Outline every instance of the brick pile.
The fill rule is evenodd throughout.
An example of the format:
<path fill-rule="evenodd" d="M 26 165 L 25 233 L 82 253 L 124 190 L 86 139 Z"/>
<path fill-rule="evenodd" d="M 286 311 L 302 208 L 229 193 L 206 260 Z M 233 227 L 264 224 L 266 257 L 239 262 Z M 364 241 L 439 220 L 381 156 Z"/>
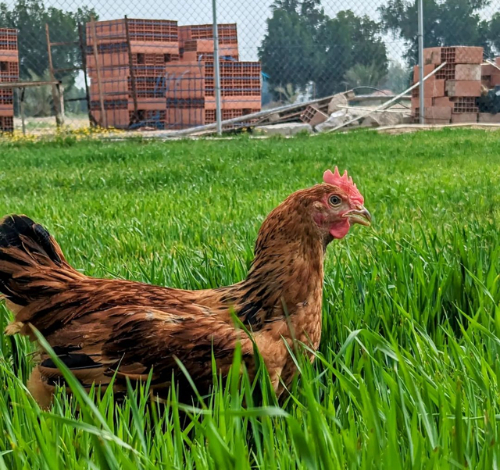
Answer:
<path fill-rule="evenodd" d="M 0 82 L 19 82 L 19 58 L 18 51 L 17 30 L 6 28 L 0 28 Z M 14 109 L 13 88 L 0 88 L 0 132 L 12 132 L 14 127 Z"/>
<path fill-rule="evenodd" d="M 457 46 L 455 47 L 437 47 L 424 49 L 424 77 L 446 61 L 446 65 L 435 74 L 424 82 L 424 109 L 425 123 L 430 124 L 466 123 L 477 122 L 479 112 L 475 99 L 481 95 L 481 82 L 483 55 L 483 47 L 473 47 Z M 420 113 L 419 105 L 419 88 L 413 90 L 412 99 L 412 113 L 417 121 Z M 419 76 L 419 69 L 416 65 L 413 77 L 414 83 L 418 82 Z"/>
<path fill-rule="evenodd" d="M 135 121 L 140 121 L 141 125 L 164 129 L 166 117 L 165 90 L 165 72 L 168 64 L 179 61 L 178 25 L 176 21 L 129 19 L 128 24 L 130 43 L 129 52 L 125 19 L 116 20 L 96 22 L 97 56 L 107 125 L 116 128 L 127 128 Z M 99 89 L 93 43 L 93 24 L 87 23 L 87 70 L 91 80 L 90 89 L 92 114 L 98 123 L 102 123 Z M 132 73 L 135 83 L 137 102 L 137 115 L 134 119 L 135 109 L 132 91 L 133 87 Z"/>
<path fill-rule="evenodd" d="M 167 125 L 169 129 L 180 129 L 193 126 L 214 123 L 216 118 L 215 81 L 213 28 L 211 24 L 189 25 L 179 27 L 179 38 L 180 62 L 167 66 Z M 245 62 L 239 61 L 238 41 L 236 24 L 218 24 L 221 89 L 221 111 L 223 121 L 260 111 L 261 107 L 261 67 L 259 62 Z"/>
<path fill-rule="evenodd" d="M 215 122 L 216 111 L 215 98 L 214 57 L 213 30 L 212 25 L 189 25 L 177 27 L 169 45 L 172 50 L 141 51 L 132 36 L 132 22 L 160 23 L 156 21 L 130 19 L 129 23 L 135 80 L 140 112 L 138 125 L 160 128 L 181 129 Z M 259 62 L 240 62 L 236 24 L 218 24 L 221 83 L 222 119 L 229 119 L 260 111 L 261 107 L 261 68 Z M 102 84 L 106 94 L 106 104 L 109 108 L 108 126 L 127 128 L 132 123 L 119 113 L 124 105 L 128 107 L 130 121 L 133 111 L 133 100 L 128 58 L 127 44 L 114 39 L 117 34 L 122 37 L 122 30 L 110 32 L 108 24 L 118 25 L 125 20 L 96 23 L 99 45 L 109 48 L 112 43 L 114 50 L 99 52 L 99 57 L 105 56 L 99 64 Z M 100 106 L 97 90 L 96 72 L 89 24 L 87 30 L 88 46 L 87 65 L 91 79 L 92 108 L 94 116 L 98 119 Z M 142 106 L 146 99 L 151 106 Z"/>
<path fill-rule="evenodd" d="M 493 89 L 500 87 L 500 70 L 492 65 L 487 63 L 482 65 L 481 79 L 483 88 L 488 90 Z M 500 123 L 500 113 L 483 113 L 479 112 L 479 122 L 492 123 Z M 495 61 L 497 66 L 500 67 L 500 57 L 497 57 Z"/>

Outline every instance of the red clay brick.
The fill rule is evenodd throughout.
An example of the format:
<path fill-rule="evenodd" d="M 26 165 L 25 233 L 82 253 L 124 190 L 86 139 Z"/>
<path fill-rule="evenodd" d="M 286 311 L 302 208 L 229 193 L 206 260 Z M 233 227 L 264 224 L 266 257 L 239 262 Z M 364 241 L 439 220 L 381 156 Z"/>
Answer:
<path fill-rule="evenodd" d="M 485 123 L 500 123 L 500 113 L 495 114 L 489 113 L 479 113 L 478 122 Z"/>
<path fill-rule="evenodd" d="M 490 64 L 482 64 L 481 67 L 481 76 L 490 76 L 495 73 L 500 73 L 500 69 L 499 71 L 497 68 Z"/>
<path fill-rule="evenodd" d="M 452 108 L 454 107 L 454 103 L 451 101 L 449 97 L 438 97 L 432 99 L 433 105 L 433 106 L 442 107 L 448 107 Z"/>
<path fill-rule="evenodd" d="M 489 81 L 490 85 L 491 88 L 496 87 L 494 86 L 500 85 L 500 71 L 497 72 L 499 73 L 492 74 Z"/>
<path fill-rule="evenodd" d="M 457 64 L 455 71 L 455 80 L 471 80 L 475 81 L 477 80 L 481 80 L 481 74 L 482 76 L 481 68 L 481 64 Z"/>
<path fill-rule="evenodd" d="M 429 98 L 440 97 L 445 96 L 445 80 L 439 79 L 439 80 L 432 77 L 424 82 L 424 98 Z M 414 90 L 414 97 L 419 97 L 419 92 L 420 86 Z"/>
<path fill-rule="evenodd" d="M 424 65 L 424 77 L 430 73 L 435 69 L 435 65 L 433 64 L 426 64 L 428 65 Z M 419 81 L 419 68 L 418 66 L 414 66 L 413 73 L 413 82 L 415 83 Z"/>
<path fill-rule="evenodd" d="M 420 107 L 420 105 L 419 98 L 417 97 L 411 99 L 411 106 L 412 110 L 416 110 L 415 109 Z M 424 107 L 427 108 L 432 106 L 433 104 L 433 98 L 431 97 L 428 98 L 424 97 Z"/>
<path fill-rule="evenodd" d="M 484 88 L 488 89 L 492 88 L 491 86 L 490 77 L 486 77 L 481 80 L 481 84 Z"/>
<path fill-rule="evenodd" d="M 451 120 L 447 119 L 447 120 L 431 118 L 424 118 L 424 124 L 437 125 L 442 125 L 449 124 Z"/>
<path fill-rule="evenodd" d="M 476 113 L 452 113 L 451 119 L 452 123 L 472 123 L 477 122 L 478 118 L 478 114 Z"/>
<path fill-rule="evenodd" d="M 448 96 L 453 97 L 476 97 L 481 95 L 481 81 L 466 81 L 448 80 L 446 83 L 446 91 Z"/>
<path fill-rule="evenodd" d="M 459 64 L 481 64 L 483 61 L 483 47 L 458 46 L 454 46 L 452 47 L 445 47 L 441 48 L 441 61 L 443 62 Z"/>
<path fill-rule="evenodd" d="M 441 48 L 439 47 L 434 47 L 432 48 L 425 48 L 423 52 L 424 60 L 424 64 L 428 65 L 429 64 L 439 65 L 441 62 Z"/>
<path fill-rule="evenodd" d="M 449 106 L 441 107 L 433 106 L 428 108 L 427 109 L 426 107 L 424 116 L 427 118 L 439 120 L 448 121 L 451 119 L 452 110 Z"/>

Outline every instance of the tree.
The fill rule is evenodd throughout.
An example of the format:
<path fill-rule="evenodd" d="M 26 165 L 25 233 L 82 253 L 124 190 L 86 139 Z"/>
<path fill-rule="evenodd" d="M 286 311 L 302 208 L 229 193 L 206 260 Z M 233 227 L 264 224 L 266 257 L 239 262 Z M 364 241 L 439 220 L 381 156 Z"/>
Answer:
<path fill-rule="evenodd" d="M 322 48 L 323 54 L 317 66 L 317 72 L 315 80 L 318 96 L 324 96 L 342 90 L 346 72 L 357 64 L 373 67 L 373 71 L 380 77 L 386 76 L 388 62 L 386 46 L 379 35 L 380 29 L 378 23 L 372 20 L 368 16 L 360 17 L 356 16 L 351 10 L 339 12 L 335 18 L 329 19 L 323 24 L 319 32 L 319 42 Z"/>
<path fill-rule="evenodd" d="M 304 88 L 311 79 L 311 70 L 315 51 L 313 41 L 313 37 L 310 32 L 309 26 L 299 12 L 299 2 L 291 0 L 277 1 L 272 7 L 273 11 L 272 17 L 267 20 L 268 28 L 259 50 L 259 55 L 264 71 L 270 76 L 271 88 L 282 86 L 289 83 L 298 88 Z"/>
<path fill-rule="evenodd" d="M 280 102 L 284 104 L 294 104 L 297 100 L 299 96 L 299 91 L 295 89 L 292 84 L 288 84 L 285 86 L 280 86 L 276 87 L 274 91 L 279 94 L 280 98 Z"/>
<path fill-rule="evenodd" d="M 495 13 L 492 18 L 489 24 L 489 37 L 492 45 L 495 49 L 497 53 L 500 53 L 500 13 Z"/>
<path fill-rule="evenodd" d="M 480 11 L 489 4 L 491 0 L 423 0 L 424 16 L 424 39 L 425 47 L 462 45 L 467 46 L 481 46 L 485 48 L 485 54 L 489 55 L 490 51 L 489 30 L 490 26 L 487 21 L 481 19 Z M 417 2 L 410 0 L 389 0 L 386 5 L 379 7 L 384 30 L 404 40 L 408 48 L 405 57 L 410 65 L 417 64 L 418 46 L 417 34 L 418 30 L 418 17 Z"/>
<path fill-rule="evenodd" d="M 314 83 L 315 95 L 324 96 L 343 89 L 346 72 L 357 64 L 372 68 L 380 78 L 386 75 L 388 62 L 385 44 L 380 37 L 380 25 L 367 17 L 359 17 L 349 10 L 340 12 L 333 18 L 328 17 L 321 6 L 320 0 L 280 0 L 273 4 L 273 15 L 268 21 L 267 32 L 259 49 L 259 55 L 263 69 L 270 77 L 271 87 L 275 89 L 289 83 L 296 89 L 305 90 L 308 84 Z"/>
<path fill-rule="evenodd" d="M 390 90 L 395 93 L 400 93 L 407 89 L 410 85 L 412 78 L 412 74 L 410 70 L 402 65 L 399 61 L 391 61 L 388 70 L 387 74 L 384 80 L 381 85 L 382 88 Z"/>
<path fill-rule="evenodd" d="M 347 88 L 353 88 L 365 86 L 370 87 L 378 87 L 384 78 L 384 76 L 379 68 L 374 62 L 370 65 L 365 65 L 358 63 L 352 67 L 345 73 L 344 77 Z"/>
<path fill-rule="evenodd" d="M 5 3 L 0 3 L 0 26 L 19 29 L 18 35 L 21 78 L 29 80 L 32 73 L 36 76 L 44 76 L 48 68 L 48 55 L 45 28 L 46 22 L 49 26 L 51 42 L 63 42 L 78 41 L 78 25 L 80 21 L 83 25 L 90 20 L 91 15 L 97 18 L 96 11 L 83 7 L 79 8 L 74 12 L 69 12 L 51 7 L 47 8 L 42 0 L 18 0 L 11 8 Z M 81 66 L 81 52 L 78 46 L 53 47 L 52 55 L 55 68 L 68 68 Z M 56 78 L 63 79 L 68 86 L 73 86 L 77 72 L 65 72 L 59 74 Z"/>

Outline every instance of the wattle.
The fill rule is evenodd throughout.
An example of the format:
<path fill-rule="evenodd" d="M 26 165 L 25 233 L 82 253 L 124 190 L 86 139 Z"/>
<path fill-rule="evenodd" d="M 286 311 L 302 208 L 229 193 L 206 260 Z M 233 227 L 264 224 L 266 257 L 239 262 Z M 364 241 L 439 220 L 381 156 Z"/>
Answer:
<path fill-rule="evenodd" d="M 346 236 L 349 231 L 350 227 L 350 224 L 348 219 L 344 219 L 344 220 L 337 222 L 330 227 L 330 234 L 336 239 L 340 239 Z"/>

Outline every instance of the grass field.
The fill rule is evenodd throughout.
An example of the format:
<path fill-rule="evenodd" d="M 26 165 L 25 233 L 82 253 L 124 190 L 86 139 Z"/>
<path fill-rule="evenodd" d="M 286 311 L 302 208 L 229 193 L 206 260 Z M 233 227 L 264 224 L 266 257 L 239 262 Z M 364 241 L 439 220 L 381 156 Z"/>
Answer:
<path fill-rule="evenodd" d="M 250 263 L 257 231 L 265 216 L 291 192 L 320 182 L 325 168 L 349 168 L 374 218 L 373 229 L 355 227 L 346 239 L 335 242 L 328 248 L 324 296 L 323 335 L 320 351 L 313 367 L 298 357 L 303 373 L 286 401 L 278 404 L 263 384 L 264 403 L 252 404 L 248 384 L 230 383 L 191 409 L 181 409 L 174 395 L 166 408 L 147 407 L 143 392 L 118 407 L 108 394 L 95 404 L 76 390 L 80 408 L 61 394 L 51 412 L 40 411 L 24 389 L 33 347 L 23 340 L 17 339 L 22 376 L 13 375 L 10 343 L 0 334 L 0 469 L 226 469 L 443 468 L 497 468 L 500 462 L 500 133 L 478 131 L 442 131 L 393 137 L 366 133 L 285 140 L 250 140 L 143 143 L 76 142 L 71 138 L 49 143 L 0 143 L 0 214 L 22 212 L 44 224 L 59 242 L 71 263 L 91 276 L 114 276 L 184 288 L 209 288 L 242 280 Z M 0 329 L 10 317 L 1 306 Z"/>

